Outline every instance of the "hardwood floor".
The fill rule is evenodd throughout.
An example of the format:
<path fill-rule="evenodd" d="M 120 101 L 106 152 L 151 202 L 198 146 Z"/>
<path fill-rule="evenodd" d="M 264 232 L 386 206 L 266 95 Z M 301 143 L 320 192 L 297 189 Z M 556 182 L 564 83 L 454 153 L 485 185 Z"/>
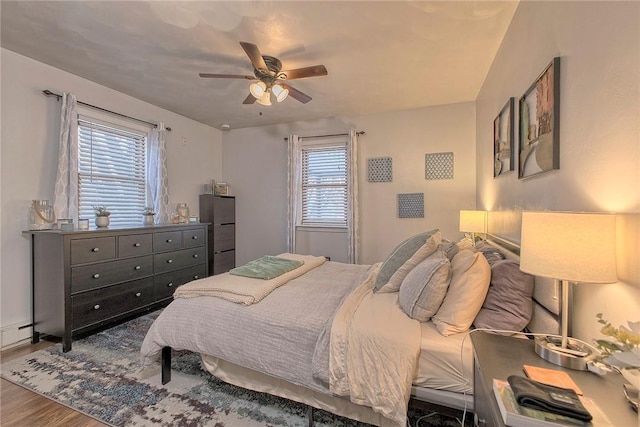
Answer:
<path fill-rule="evenodd" d="M 3 379 L 0 383 L 0 426 L 5 427 L 55 427 L 59 426 L 70 427 L 107 427 L 107 425 L 100 422 L 79 412 L 73 410 Z M 53 345 L 51 342 L 43 341 L 35 345 L 27 344 L 1 352 L 1 356 L 2 363 Z"/>

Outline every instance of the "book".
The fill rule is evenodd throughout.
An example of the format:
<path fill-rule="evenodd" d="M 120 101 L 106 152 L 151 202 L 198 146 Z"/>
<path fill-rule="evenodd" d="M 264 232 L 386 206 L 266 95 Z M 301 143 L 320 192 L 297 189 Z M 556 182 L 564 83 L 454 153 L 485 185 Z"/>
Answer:
<path fill-rule="evenodd" d="M 531 379 L 541 383 L 558 387 L 574 390 L 578 395 L 583 395 L 583 392 L 570 376 L 567 372 L 551 369 L 538 367 L 530 365 L 523 365 L 524 373 Z"/>
<path fill-rule="evenodd" d="M 503 421 L 506 426 L 517 427 L 545 427 L 556 426 L 560 427 L 569 426 L 588 426 L 592 424 L 572 418 L 539 410 L 536 410 L 524 407 L 518 404 L 508 382 L 504 380 L 493 379 L 493 389 L 501 414 Z"/>

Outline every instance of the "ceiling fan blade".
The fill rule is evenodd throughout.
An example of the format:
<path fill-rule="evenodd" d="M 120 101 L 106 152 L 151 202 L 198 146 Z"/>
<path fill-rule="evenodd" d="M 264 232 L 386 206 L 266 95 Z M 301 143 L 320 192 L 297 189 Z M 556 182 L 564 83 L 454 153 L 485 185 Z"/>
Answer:
<path fill-rule="evenodd" d="M 238 75 L 224 74 L 199 73 L 199 76 L 203 78 L 217 78 L 236 79 L 240 79 L 255 80 L 255 76 Z"/>
<path fill-rule="evenodd" d="M 297 79 L 311 77 L 326 76 L 328 73 L 326 68 L 323 64 L 314 66 L 282 71 L 286 76 L 287 80 Z"/>
<path fill-rule="evenodd" d="M 289 96 L 290 96 L 302 103 L 305 104 L 312 100 L 312 98 L 311 97 L 296 89 L 290 85 L 283 82 L 278 82 L 278 84 L 289 90 Z"/>
<path fill-rule="evenodd" d="M 255 69 L 262 70 L 269 70 L 257 46 L 254 44 L 246 42 L 240 42 L 243 49 L 244 49 Z"/>
<path fill-rule="evenodd" d="M 256 102 L 256 98 L 251 94 L 249 94 L 245 100 L 244 99 L 243 104 L 252 104 Z"/>

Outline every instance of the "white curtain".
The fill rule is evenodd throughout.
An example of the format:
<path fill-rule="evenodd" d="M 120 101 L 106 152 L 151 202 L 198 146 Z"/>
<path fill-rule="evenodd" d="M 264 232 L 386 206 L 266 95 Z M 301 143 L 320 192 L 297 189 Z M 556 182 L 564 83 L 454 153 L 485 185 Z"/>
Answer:
<path fill-rule="evenodd" d="M 360 234 L 359 230 L 358 175 L 358 137 L 355 129 L 349 130 L 349 140 L 347 150 L 349 166 L 348 184 L 347 191 L 348 204 L 347 219 L 348 245 L 349 262 L 353 264 L 358 264 L 360 252 L 359 247 Z"/>
<path fill-rule="evenodd" d="M 295 240 L 296 232 L 296 226 L 298 222 L 299 208 L 300 200 L 301 196 L 300 192 L 301 184 L 301 143 L 298 135 L 290 135 L 288 139 L 288 222 L 287 226 L 288 252 L 292 253 L 296 253 L 296 244 Z"/>
<path fill-rule="evenodd" d="M 169 196 L 166 149 L 166 131 L 164 123 L 158 123 L 157 127 L 151 130 L 149 141 L 149 160 L 147 170 L 147 177 L 148 199 L 155 212 L 155 223 L 169 223 L 171 212 L 169 206 Z"/>
<path fill-rule="evenodd" d="M 78 225 L 78 122 L 77 101 L 76 97 L 72 94 L 64 92 L 61 99 L 62 102 L 60 120 L 58 163 L 55 185 L 54 196 L 54 212 L 57 218 L 62 218 L 71 219 Z"/>

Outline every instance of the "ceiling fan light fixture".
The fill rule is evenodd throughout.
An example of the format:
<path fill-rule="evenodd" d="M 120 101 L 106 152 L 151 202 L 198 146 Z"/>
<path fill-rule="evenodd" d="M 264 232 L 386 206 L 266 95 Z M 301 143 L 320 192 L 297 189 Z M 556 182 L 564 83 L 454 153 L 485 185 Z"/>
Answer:
<path fill-rule="evenodd" d="M 254 82 L 250 84 L 249 89 L 251 94 L 258 100 L 262 97 L 263 97 L 267 90 L 266 84 L 261 81 L 257 81 L 259 82 Z"/>
<path fill-rule="evenodd" d="M 261 97 L 257 97 L 256 100 L 257 103 L 264 106 L 271 106 L 272 104 L 270 99 L 271 91 L 267 89 L 263 94 Z"/>
<path fill-rule="evenodd" d="M 285 100 L 287 98 L 289 94 L 289 90 L 277 84 L 273 86 L 272 91 L 272 92 L 276 98 L 277 102 L 281 102 Z"/>

